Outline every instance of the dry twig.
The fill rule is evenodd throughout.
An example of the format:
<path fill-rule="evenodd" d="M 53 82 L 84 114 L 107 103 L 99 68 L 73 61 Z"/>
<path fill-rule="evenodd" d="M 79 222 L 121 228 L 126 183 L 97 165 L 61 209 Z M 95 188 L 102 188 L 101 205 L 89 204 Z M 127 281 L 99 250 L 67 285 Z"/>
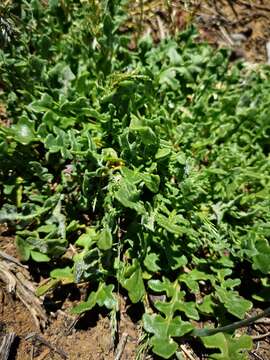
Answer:
<path fill-rule="evenodd" d="M 122 336 L 121 340 L 120 340 L 116 350 L 116 354 L 114 360 L 120 360 L 122 355 L 127 342 L 128 336 L 127 332 L 126 334 L 125 332 Z"/>
<path fill-rule="evenodd" d="M 60 355 L 63 359 L 67 359 L 68 357 L 66 353 L 61 349 L 55 346 L 49 342 L 44 338 L 38 334 L 34 332 L 33 333 L 29 333 L 25 338 L 25 340 L 31 340 L 34 345 L 37 341 L 38 342 L 46 346 L 53 351 Z"/>

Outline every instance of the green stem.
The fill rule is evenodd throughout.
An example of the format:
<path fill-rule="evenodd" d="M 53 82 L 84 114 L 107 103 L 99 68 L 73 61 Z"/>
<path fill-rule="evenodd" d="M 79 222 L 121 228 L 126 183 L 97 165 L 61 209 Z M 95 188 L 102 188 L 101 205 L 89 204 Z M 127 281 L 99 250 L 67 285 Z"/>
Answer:
<path fill-rule="evenodd" d="M 237 329 L 242 327 L 247 326 L 253 323 L 257 320 L 263 317 L 270 315 L 270 307 L 268 307 L 268 308 L 259 314 L 257 315 L 244 320 L 235 322 L 231 324 L 221 327 L 210 329 L 205 328 L 201 329 L 197 329 L 193 330 L 191 334 L 194 336 L 203 337 L 213 335 L 220 332 L 226 332 L 233 331 Z"/>

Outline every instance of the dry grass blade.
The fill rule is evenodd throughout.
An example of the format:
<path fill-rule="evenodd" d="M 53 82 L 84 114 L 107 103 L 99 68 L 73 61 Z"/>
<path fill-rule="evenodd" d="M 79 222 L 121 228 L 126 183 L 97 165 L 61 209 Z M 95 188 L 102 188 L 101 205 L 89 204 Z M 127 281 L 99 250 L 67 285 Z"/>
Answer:
<path fill-rule="evenodd" d="M 270 336 L 270 332 L 267 332 L 267 333 L 254 336 L 252 336 L 253 341 L 256 341 L 264 339 Z"/>
<path fill-rule="evenodd" d="M 195 358 L 192 354 L 192 352 L 183 344 L 181 345 L 180 346 L 180 347 L 182 351 L 189 360 L 196 360 L 197 358 L 197 357 Z"/>
<path fill-rule="evenodd" d="M 8 360 L 9 358 L 11 348 L 14 341 L 16 337 L 16 334 L 12 332 L 12 333 L 5 335 L 0 346 L 0 360 Z"/>
<path fill-rule="evenodd" d="M 37 328 L 45 328 L 47 321 L 47 317 L 45 312 L 41 305 L 40 299 L 36 297 L 35 293 L 35 289 L 33 285 L 30 281 L 28 271 L 15 259 L 16 261 L 11 257 L 1 251 L 0 270 L 0 279 L 5 285 L 6 291 L 14 295 L 24 304 L 31 314 Z"/>
<path fill-rule="evenodd" d="M 270 325 L 270 318 L 263 318 L 258 320 L 254 323 L 256 324 L 259 324 Z"/>

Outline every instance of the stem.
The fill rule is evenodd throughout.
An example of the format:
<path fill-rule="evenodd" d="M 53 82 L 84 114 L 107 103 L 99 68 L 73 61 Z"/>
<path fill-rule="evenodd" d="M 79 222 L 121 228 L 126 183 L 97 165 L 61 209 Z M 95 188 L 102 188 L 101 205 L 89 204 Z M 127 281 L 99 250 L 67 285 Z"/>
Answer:
<path fill-rule="evenodd" d="M 257 320 L 263 317 L 270 315 L 270 307 L 264 310 L 264 311 L 257 315 L 244 320 L 235 322 L 225 326 L 211 329 L 204 328 L 202 329 L 197 329 L 193 330 L 191 334 L 194 336 L 203 337 L 213 335 L 220 332 L 226 332 L 233 331 L 239 328 L 247 326 L 253 323 Z"/>

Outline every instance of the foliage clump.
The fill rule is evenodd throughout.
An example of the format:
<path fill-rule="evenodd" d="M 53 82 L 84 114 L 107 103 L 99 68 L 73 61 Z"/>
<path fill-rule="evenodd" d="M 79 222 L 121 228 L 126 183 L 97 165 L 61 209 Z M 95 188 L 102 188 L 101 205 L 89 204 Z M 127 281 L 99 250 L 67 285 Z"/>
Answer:
<path fill-rule="evenodd" d="M 89 281 L 93 289 L 87 301 L 72 309 L 76 314 L 89 310 L 97 304 L 111 310 L 114 327 L 118 310 L 117 291 L 125 291 L 133 303 L 144 302 L 143 327 L 150 335 L 150 345 L 155 353 L 167 359 L 177 352 L 179 337 L 191 335 L 197 320 L 212 319 L 222 326 L 236 319 L 243 319 L 255 301 L 269 302 L 269 243 L 270 225 L 269 95 L 270 91 L 269 68 L 229 63 L 227 51 L 213 49 L 207 45 L 196 42 L 196 32 L 192 28 L 174 38 L 168 38 L 155 47 L 149 37 L 143 37 L 134 51 L 129 50 L 129 36 L 117 31 L 125 16 L 124 1 L 18 1 L 13 11 L 16 16 L 17 35 L 13 42 L 6 41 L 0 53 L 1 101 L 7 106 L 7 117 L 13 121 L 10 127 L 3 121 L 0 126 L 0 220 L 9 222 L 10 227 L 16 229 L 16 244 L 22 261 L 50 262 L 55 268 L 51 273 L 51 281 L 39 289 L 40 294 L 59 284 Z M 243 350 L 251 348 L 250 338 L 246 335 L 239 338 L 220 333 L 203 339 L 206 348 L 216 348 L 219 353 L 209 355 L 214 359 L 245 359 Z M 59 265 L 64 257 L 68 257 L 70 265 L 64 268 Z M 149 304 L 149 299 L 161 294 L 165 295 Z"/>

